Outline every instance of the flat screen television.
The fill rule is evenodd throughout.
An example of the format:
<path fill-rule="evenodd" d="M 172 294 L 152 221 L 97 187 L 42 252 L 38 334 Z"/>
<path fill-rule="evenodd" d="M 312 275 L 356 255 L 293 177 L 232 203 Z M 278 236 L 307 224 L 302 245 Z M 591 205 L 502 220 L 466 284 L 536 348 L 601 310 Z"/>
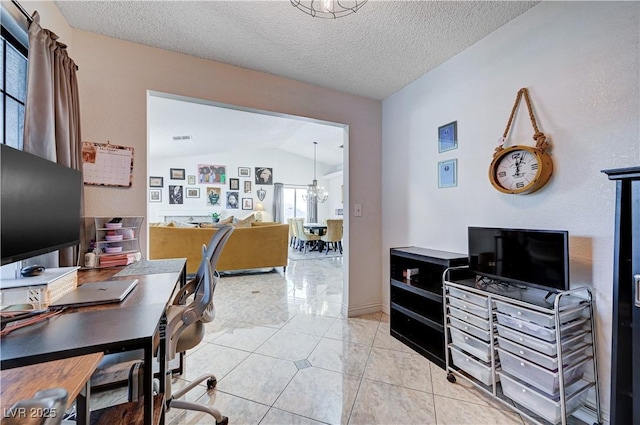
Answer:
<path fill-rule="evenodd" d="M 78 244 L 80 239 L 80 224 L 82 179 L 80 171 L 72 169 L 31 154 L 1 144 L 0 157 L 0 212 L 1 264 L 4 265 Z"/>
<path fill-rule="evenodd" d="M 555 291 L 569 289 L 569 271 L 568 232 L 560 230 L 539 230 L 473 227 L 468 228 L 469 269 L 477 275 L 501 281 Z"/>

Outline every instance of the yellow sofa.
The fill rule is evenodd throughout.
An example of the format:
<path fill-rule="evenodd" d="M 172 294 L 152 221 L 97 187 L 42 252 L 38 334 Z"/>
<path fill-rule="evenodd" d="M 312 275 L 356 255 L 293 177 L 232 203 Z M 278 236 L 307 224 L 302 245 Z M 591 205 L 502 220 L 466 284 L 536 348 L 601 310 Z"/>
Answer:
<path fill-rule="evenodd" d="M 228 271 L 261 268 L 286 267 L 288 262 L 288 241 L 289 225 L 270 222 L 253 222 L 250 227 L 237 227 L 227 242 L 216 267 L 217 271 Z M 172 226 L 150 225 L 149 230 L 149 259 L 187 258 L 187 273 L 191 274 L 196 273 L 202 257 L 202 245 L 207 244 L 217 229 L 213 228 L 179 227 Z"/>

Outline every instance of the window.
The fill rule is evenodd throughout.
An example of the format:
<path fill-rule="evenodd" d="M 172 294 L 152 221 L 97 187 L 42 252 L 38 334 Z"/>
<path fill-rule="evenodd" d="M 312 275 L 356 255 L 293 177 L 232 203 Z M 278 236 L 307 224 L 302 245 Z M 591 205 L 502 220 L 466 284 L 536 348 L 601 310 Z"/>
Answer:
<path fill-rule="evenodd" d="M 1 105 L 2 132 L 4 143 L 18 149 L 23 150 L 23 137 L 27 79 L 27 49 L 15 39 L 3 25 L 2 27 L 0 49 L 0 60 L 2 72 L 2 80 L 0 84 L 0 90 L 2 94 Z"/>
<path fill-rule="evenodd" d="M 283 186 L 284 212 L 284 221 L 290 218 L 306 218 L 306 211 L 307 203 L 302 198 L 302 194 L 306 192 L 306 188 L 291 186 Z"/>

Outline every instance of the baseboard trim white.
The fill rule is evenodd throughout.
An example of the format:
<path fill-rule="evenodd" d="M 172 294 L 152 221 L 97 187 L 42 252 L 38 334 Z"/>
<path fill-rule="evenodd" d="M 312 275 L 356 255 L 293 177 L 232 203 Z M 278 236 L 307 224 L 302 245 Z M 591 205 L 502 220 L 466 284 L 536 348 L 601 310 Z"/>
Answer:
<path fill-rule="evenodd" d="M 349 308 L 347 305 L 343 304 L 342 307 L 342 315 L 345 317 L 354 317 L 373 313 L 377 313 L 382 311 L 382 303 L 375 303 L 373 304 L 357 306 Z"/>

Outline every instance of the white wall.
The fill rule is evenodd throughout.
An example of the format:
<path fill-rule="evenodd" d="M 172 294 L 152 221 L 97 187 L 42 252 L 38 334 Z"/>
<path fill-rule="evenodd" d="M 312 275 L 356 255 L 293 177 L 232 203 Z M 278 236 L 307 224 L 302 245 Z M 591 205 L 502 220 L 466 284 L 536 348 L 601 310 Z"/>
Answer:
<path fill-rule="evenodd" d="M 153 222 L 164 221 L 164 216 L 173 215 L 179 216 L 208 215 L 215 211 L 221 212 L 223 218 L 232 215 L 237 218 L 244 218 L 252 212 L 240 209 L 226 209 L 226 193 L 230 191 L 228 178 L 240 178 L 240 198 L 253 198 L 254 209 L 259 202 L 264 206 L 267 217 L 273 218 L 273 185 L 255 185 L 255 167 L 270 167 L 273 171 L 273 182 L 288 185 L 307 185 L 313 181 L 313 160 L 276 149 L 249 150 L 240 152 L 225 150 L 220 152 L 214 148 L 197 156 L 190 156 L 170 158 L 154 158 L 149 163 L 149 175 L 164 177 L 161 203 L 149 203 L 148 221 Z M 169 174 L 170 168 L 184 168 L 187 175 L 197 175 L 197 164 L 213 164 L 226 165 L 226 183 L 221 185 L 209 184 L 188 185 L 188 180 L 171 180 Z M 169 205 L 169 185 L 181 185 L 185 188 L 190 187 L 200 188 L 200 198 L 188 198 L 184 195 L 184 205 Z M 206 187 L 219 187 L 221 191 L 220 206 L 214 207 L 207 205 Z M 323 177 L 325 170 L 331 167 L 318 161 L 317 166 L 318 185 L 328 186 L 327 181 Z M 238 177 L 238 167 L 249 167 L 251 171 L 251 178 Z M 319 204 L 318 218 L 327 218 L 329 211 L 324 204 Z M 244 180 L 252 181 L 252 193 L 244 194 Z M 266 195 L 263 201 L 259 201 L 256 193 L 259 188 L 265 189 Z M 330 193 L 330 201 L 335 195 L 339 201 L 339 192 Z"/>
<path fill-rule="evenodd" d="M 599 170 L 637 165 L 640 158 L 639 115 L 639 74 L 640 4 L 636 2 L 543 2 L 405 88 L 383 101 L 383 162 L 382 166 L 383 230 L 383 305 L 388 309 L 388 251 L 389 247 L 413 245 L 463 253 L 467 253 L 466 228 L 471 225 L 569 230 L 570 237 L 570 262 L 571 286 L 589 285 L 593 289 L 597 315 L 602 407 L 609 410 L 612 275 L 615 185 Z M 531 195 L 504 195 L 493 189 L 488 180 L 488 169 L 497 140 L 503 133 L 517 92 L 520 87 L 529 87 L 540 129 L 551 138 L 554 173 L 548 186 Z M 437 162 L 451 158 L 458 158 L 459 182 L 457 188 L 437 189 Z M 508 144 L 533 145 L 531 124 L 523 101 Z M 456 119 L 458 128 L 459 149 L 441 153 L 437 149 L 437 128 Z"/>

